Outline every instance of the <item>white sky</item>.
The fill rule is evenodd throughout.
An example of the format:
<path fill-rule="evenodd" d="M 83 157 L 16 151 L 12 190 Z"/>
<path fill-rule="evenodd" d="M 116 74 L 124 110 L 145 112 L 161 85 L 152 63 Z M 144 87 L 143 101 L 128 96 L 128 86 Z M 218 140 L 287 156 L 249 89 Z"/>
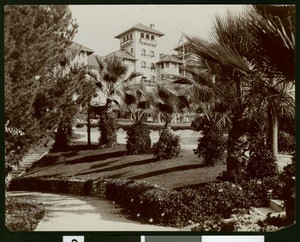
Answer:
<path fill-rule="evenodd" d="M 215 16 L 218 14 L 222 16 L 229 10 L 234 13 L 240 13 L 245 7 L 245 5 L 207 5 L 200 4 L 196 5 L 69 5 L 72 12 L 73 19 L 76 19 L 79 26 L 78 33 L 73 40 L 92 49 L 98 54 L 103 56 L 119 49 L 119 40 L 114 37 L 138 23 L 148 26 L 153 23 L 156 30 L 163 32 L 166 36 L 160 37 L 158 46 L 159 53 L 170 53 L 177 46 L 181 36 L 181 32 L 190 35 L 194 35 L 205 38 L 212 29 Z"/>
<path fill-rule="evenodd" d="M 247 236 L 202 236 L 202 242 L 264 242 L 264 236 L 251 236 L 245 235 Z"/>

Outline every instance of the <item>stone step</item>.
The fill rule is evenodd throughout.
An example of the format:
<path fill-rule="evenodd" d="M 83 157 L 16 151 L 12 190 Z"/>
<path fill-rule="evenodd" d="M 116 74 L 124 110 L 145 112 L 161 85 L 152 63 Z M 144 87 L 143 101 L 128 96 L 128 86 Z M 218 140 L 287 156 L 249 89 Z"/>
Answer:
<path fill-rule="evenodd" d="M 266 215 L 271 214 L 271 217 L 277 217 L 278 215 L 283 216 L 285 216 L 285 212 L 278 212 L 270 207 L 251 207 L 250 210 L 251 211 L 258 214 L 264 216 L 268 216 Z"/>
<path fill-rule="evenodd" d="M 271 199 L 270 202 L 270 206 L 269 204 L 270 208 L 271 208 L 275 211 L 278 212 L 283 212 L 284 210 L 284 201 L 282 200 L 275 199 Z"/>

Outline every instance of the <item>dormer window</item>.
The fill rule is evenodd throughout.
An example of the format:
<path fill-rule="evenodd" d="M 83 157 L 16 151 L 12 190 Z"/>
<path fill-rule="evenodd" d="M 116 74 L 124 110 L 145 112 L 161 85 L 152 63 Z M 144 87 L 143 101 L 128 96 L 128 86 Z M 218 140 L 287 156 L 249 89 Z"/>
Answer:
<path fill-rule="evenodd" d="M 144 38 L 144 33 L 141 33 L 140 36 L 142 38 Z"/>
<path fill-rule="evenodd" d="M 151 35 L 151 40 L 154 40 L 155 38 L 155 36 L 153 35 Z"/>
<path fill-rule="evenodd" d="M 149 39 L 149 34 L 146 34 L 146 39 Z"/>

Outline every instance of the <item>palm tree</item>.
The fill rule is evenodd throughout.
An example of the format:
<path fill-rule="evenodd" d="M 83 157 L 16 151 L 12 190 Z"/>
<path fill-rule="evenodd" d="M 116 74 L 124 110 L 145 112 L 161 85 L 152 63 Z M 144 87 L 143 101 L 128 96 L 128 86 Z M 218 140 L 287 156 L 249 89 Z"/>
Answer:
<path fill-rule="evenodd" d="M 194 58 L 193 65 L 187 67 L 186 70 L 189 74 L 186 79 L 177 81 L 179 82 L 192 83 L 192 90 L 199 92 L 199 101 L 214 102 L 218 101 L 221 102 L 226 111 L 231 124 L 229 128 L 228 139 L 227 172 L 235 171 L 240 173 L 247 160 L 244 152 L 250 147 L 245 135 L 245 121 L 251 109 L 257 109 L 257 103 L 254 99 L 258 100 L 262 98 L 275 106 L 273 97 L 277 96 L 277 100 L 282 104 L 282 100 L 291 105 L 293 104 L 291 100 L 286 94 L 286 84 L 278 81 L 274 84 L 274 80 L 278 80 L 279 74 L 283 75 L 284 67 L 280 70 L 277 63 L 272 66 L 272 58 L 267 56 L 266 52 L 258 51 L 262 48 L 258 46 L 260 43 L 257 36 L 252 33 L 256 30 L 248 30 L 252 23 L 248 21 L 256 21 L 255 18 L 236 16 L 229 14 L 224 20 L 217 16 L 214 31 L 209 41 L 205 41 L 198 38 L 188 38 L 188 47 Z M 286 71 L 286 76 L 291 76 L 290 72 Z"/>
<path fill-rule="evenodd" d="M 256 64 L 260 67 L 264 74 L 265 78 L 265 84 L 267 83 L 263 89 L 264 93 L 260 96 L 268 97 L 268 99 L 259 98 L 258 101 L 262 103 L 269 115 L 270 132 L 269 139 L 270 146 L 273 148 L 273 154 L 277 156 L 278 150 L 278 116 L 280 112 L 285 112 L 294 116 L 295 102 L 294 86 L 295 80 L 295 5 L 267 5 L 255 5 L 249 14 L 249 24 L 247 30 L 251 33 L 255 47 Z"/>
<path fill-rule="evenodd" d="M 116 55 L 110 55 L 105 60 L 101 60 L 98 56 L 95 57 L 98 64 L 99 69 L 99 73 L 95 73 L 91 71 L 88 72 L 89 75 L 96 80 L 97 85 L 99 89 L 99 95 L 105 97 L 105 105 L 98 107 L 100 115 L 100 124 L 101 135 L 99 141 L 101 146 L 108 147 L 116 144 L 116 122 L 114 121 L 113 106 L 116 105 L 120 108 L 120 95 L 119 95 L 126 85 L 129 85 L 132 80 L 141 75 L 140 73 L 134 72 L 131 73 L 126 77 L 128 71 L 128 67 L 123 61 L 123 57 Z M 107 133 L 107 131 L 111 130 L 110 134 Z M 105 123 L 106 127 L 103 126 Z"/>

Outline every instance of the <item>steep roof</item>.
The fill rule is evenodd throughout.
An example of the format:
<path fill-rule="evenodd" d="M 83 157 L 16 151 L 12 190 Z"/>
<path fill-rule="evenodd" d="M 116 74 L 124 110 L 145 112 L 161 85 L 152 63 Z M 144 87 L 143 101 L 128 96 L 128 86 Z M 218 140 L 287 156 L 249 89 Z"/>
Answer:
<path fill-rule="evenodd" d="M 113 38 L 117 38 L 117 39 L 121 38 L 121 36 L 133 30 L 140 30 L 151 33 L 155 34 L 159 36 L 163 36 L 165 35 L 161 32 L 157 30 L 155 30 L 155 29 L 144 25 L 140 23 L 137 24 L 127 30 L 116 36 Z"/>
<path fill-rule="evenodd" d="M 109 54 L 108 56 L 115 55 L 122 57 L 122 58 L 136 61 L 136 58 L 127 51 L 123 49 L 119 49 L 121 50 L 118 50 Z"/>
<path fill-rule="evenodd" d="M 69 53 L 71 58 L 74 59 L 77 54 L 82 50 L 87 52 L 91 54 L 95 52 L 95 51 L 83 45 L 77 43 L 73 41 L 72 42 L 69 47 L 68 50 Z"/>
<path fill-rule="evenodd" d="M 171 62 L 182 63 L 182 59 L 181 61 L 176 55 L 172 54 L 173 55 L 162 55 L 159 60 L 156 64 L 158 64 L 164 62 Z"/>
<path fill-rule="evenodd" d="M 88 66 L 97 67 L 99 66 L 97 61 L 96 59 L 96 55 L 99 59 L 103 60 L 104 58 L 104 57 L 97 55 L 91 54 L 93 55 L 89 55 L 88 58 Z"/>

